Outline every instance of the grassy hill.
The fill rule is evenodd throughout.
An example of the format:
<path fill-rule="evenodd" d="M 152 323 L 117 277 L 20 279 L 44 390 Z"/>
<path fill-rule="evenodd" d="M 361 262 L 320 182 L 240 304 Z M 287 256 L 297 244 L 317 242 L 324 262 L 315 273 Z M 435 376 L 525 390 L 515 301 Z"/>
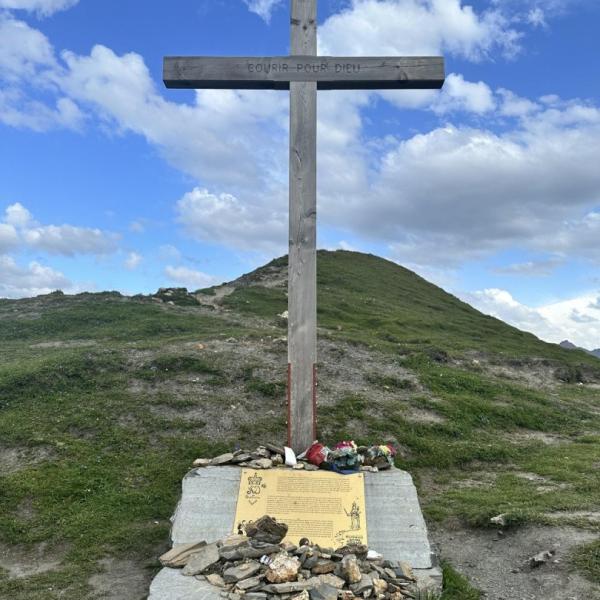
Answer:
<path fill-rule="evenodd" d="M 48 296 L 16 301 L 0 300 L 0 598 L 20 600 L 93 598 L 107 592 L 108 580 L 126 566 L 131 598 L 142 598 L 159 553 L 167 546 L 170 516 L 177 500 L 181 478 L 195 457 L 270 440 L 285 440 L 286 322 L 278 315 L 286 309 L 286 259 L 279 259 L 231 284 L 189 294 L 183 290 L 163 290 L 153 297 L 125 298 L 116 293 Z M 455 522 L 466 528 L 489 526 L 490 517 L 503 513 L 514 528 L 530 524 L 569 525 L 587 533 L 600 531 L 598 496 L 600 485 L 600 361 L 584 352 L 564 350 L 484 315 L 407 270 L 376 257 L 347 252 L 319 252 L 319 436 L 329 443 L 348 437 L 365 442 L 392 440 L 400 447 L 398 465 L 414 474 L 428 521 L 437 528 Z M 592 543 L 577 550 L 571 559 L 587 576 L 600 582 L 600 545 Z M 445 598 L 478 598 L 449 570 L 448 577 L 458 591 L 447 590 Z"/>

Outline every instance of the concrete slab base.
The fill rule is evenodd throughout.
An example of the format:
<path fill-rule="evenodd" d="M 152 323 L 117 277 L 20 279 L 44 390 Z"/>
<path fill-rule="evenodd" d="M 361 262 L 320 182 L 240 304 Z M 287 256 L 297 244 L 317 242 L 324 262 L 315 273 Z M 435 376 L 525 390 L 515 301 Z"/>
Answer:
<path fill-rule="evenodd" d="M 411 565 L 422 589 L 437 592 L 441 590 L 441 573 L 432 556 L 425 523 L 419 504 L 416 489 L 409 474 L 396 468 L 389 471 L 377 473 L 365 473 L 365 493 L 369 547 L 383 554 L 387 559 L 403 561 Z M 173 544 L 191 543 L 204 540 L 211 542 L 230 534 L 233 530 L 241 473 L 239 467 L 226 466 L 195 469 L 183 478 L 182 497 L 173 517 L 172 540 Z M 152 583 L 149 600 L 216 600 L 220 597 L 218 589 L 203 581 L 183 576 L 179 570 L 163 569 Z"/>

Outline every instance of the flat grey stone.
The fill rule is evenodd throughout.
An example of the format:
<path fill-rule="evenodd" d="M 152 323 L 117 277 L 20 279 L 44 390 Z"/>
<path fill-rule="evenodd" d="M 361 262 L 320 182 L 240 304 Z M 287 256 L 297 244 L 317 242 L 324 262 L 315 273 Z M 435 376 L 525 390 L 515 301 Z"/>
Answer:
<path fill-rule="evenodd" d="M 327 584 L 324 583 L 309 591 L 310 596 L 310 600 L 337 600 L 338 594 L 338 589 Z"/>
<path fill-rule="evenodd" d="M 428 569 L 432 566 L 431 557 L 431 549 L 427 534 L 427 528 L 420 507 L 416 490 L 411 475 L 396 468 L 378 473 L 365 473 L 365 484 L 368 542 L 369 548 L 382 554 L 385 559 L 393 561 L 404 561 L 416 569 Z"/>
<path fill-rule="evenodd" d="M 181 569 L 174 569 L 164 568 L 159 573 L 151 584 L 148 600 L 220 600 L 220 595 L 221 589 L 216 587 L 205 581 L 200 581 L 193 577 L 183 576 Z"/>
<path fill-rule="evenodd" d="M 192 555 L 183 570 L 183 574 L 187 576 L 192 576 L 200 574 L 206 569 L 219 561 L 219 552 L 216 543 L 214 543 L 200 548 L 197 552 Z"/>
<path fill-rule="evenodd" d="M 261 564 L 258 562 L 249 562 L 226 569 L 223 573 L 223 578 L 226 583 L 234 583 L 254 576 L 261 568 Z"/>
<path fill-rule="evenodd" d="M 241 468 L 232 466 L 216 467 L 210 466 L 190 471 L 183 480 L 181 499 L 172 518 L 173 524 L 171 535 L 173 544 L 191 543 L 200 540 L 212 542 L 232 534 L 240 482 Z"/>

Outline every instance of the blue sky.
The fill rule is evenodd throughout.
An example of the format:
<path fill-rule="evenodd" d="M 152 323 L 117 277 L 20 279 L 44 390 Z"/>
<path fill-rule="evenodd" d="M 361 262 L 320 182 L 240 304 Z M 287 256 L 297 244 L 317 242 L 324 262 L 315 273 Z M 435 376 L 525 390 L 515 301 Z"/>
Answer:
<path fill-rule="evenodd" d="M 322 92 L 319 96 L 319 246 L 372 252 L 407 266 L 483 310 L 553 342 L 566 338 L 588 347 L 600 347 L 600 244 L 600 77 L 593 59 L 599 54 L 600 3 L 590 0 L 495 0 L 466 3 L 459 0 L 319 0 L 319 48 L 324 55 L 445 55 L 448 79 L 442 92 Z M 126 293 L 150 292 L 161 286 L 182 285 L 194 289 L 233 278 L 287 251 L 287 140 L 288 96 L 285 92 L 164 90 L 161 80 L 162 56 L 172 54 L 239 55 L 285 55 L 289 49 L 289 5 L 283 0 L 174 0 L 163 2 L 129 0 L 0 0 L 0 296 L 21 297 L 61 288 L 67 291 L 117 289 Z"/>

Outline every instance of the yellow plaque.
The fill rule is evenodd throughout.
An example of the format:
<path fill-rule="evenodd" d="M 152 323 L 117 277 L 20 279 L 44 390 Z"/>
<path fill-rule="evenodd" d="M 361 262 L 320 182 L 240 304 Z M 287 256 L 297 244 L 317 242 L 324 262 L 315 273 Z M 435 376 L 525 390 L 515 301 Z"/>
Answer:
<path fill-rule="evenodd" d="M 285 469 L 261 470 L 243 469 L 237 505 L 234 533 L 243 533 L 245 525 L 267 514 L 289 525 L 287 541 L 297 544 L 301 538 L 306 537 L 313 543 L 330 548 L 337 548 L 353 542 L 368 545 L 366 521 L 364 474 L 341 475 L 324 471 L 310 472 Z"/>

